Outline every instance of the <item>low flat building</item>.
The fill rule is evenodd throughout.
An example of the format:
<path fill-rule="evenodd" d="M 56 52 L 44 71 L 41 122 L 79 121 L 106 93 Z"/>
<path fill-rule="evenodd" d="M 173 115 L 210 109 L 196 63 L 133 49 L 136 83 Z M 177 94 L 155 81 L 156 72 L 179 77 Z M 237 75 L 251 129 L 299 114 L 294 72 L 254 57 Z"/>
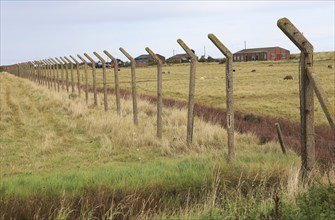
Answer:
<path fill-rule="evenodd" d="M 187 54 L 186 53 L 184 54 L 177 54 L 171 57 L 166 60 L 167 63 L 177 63 L 190 62 L 188 61 L 192 58 Z"/>
<path fill-rule="evenodd" d="M 280 47 L 268 47 L 266 48 L 257 48 L 245 49 L 237 52 L 233 54 L 233 61 L 236 62 L 259 61 L 276 60 L 288 60 L 290 57 L 290 51 Z"/>
<path fill-rule="evenodd" d="M 154 63 L 154 62 L 151 56 L 147 54 L 143 54 L 145 55 L 141 55 L 135 58 L 136 66 L 137 67 L 145 67 L 152 63 Z M 163 61 L 161 62 L 165 63 L 165 57 L 159 54 L 155 54 Z"/>

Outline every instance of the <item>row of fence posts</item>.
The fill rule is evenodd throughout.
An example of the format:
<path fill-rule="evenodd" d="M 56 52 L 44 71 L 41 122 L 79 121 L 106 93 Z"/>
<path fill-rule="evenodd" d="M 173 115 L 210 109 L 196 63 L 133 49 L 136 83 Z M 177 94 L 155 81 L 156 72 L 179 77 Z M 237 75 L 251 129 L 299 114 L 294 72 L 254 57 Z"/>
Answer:
<path fill-rule="evenodd" d="M 80 63 L 77 59 L 70 55 L 69 58 L 65 56 L 53 59 L 53 58 L 17 64 L 17 76 L 28 78 L 42 85 L 47 85 L 50 90 L 54 87 L 55 91 L 59 91 L 64 88 L 64 81 L 65 83 L 66 91 L 69 92 L 71 86 L 71 93 L 75 93 L 74 66 L 76 66 L 77 80 L 77 86 L 78 96 L 81 96 L 80 71 L 79 67 Z M 208 34 L 209 38 L 227 58 L 226 69 L 227 105 L 228 154 L 228 159 L 233 160 L 235 156 L 234 143 L 234 125 L 233 96 L 232 53 L 212 34 Z M 186 142 L 188 146 L 191 146 L 193 138 L 194 118 L 195 75 L 196 71 L 197 58 L 193 51 L 180 39 L 176 40 L 190 58 L 190 69 L 189 90 L 188 105 Z M 162 88 L 162 73 L 163 61 L 148 47 L 144 48 L 157 64 L 157 138 L 162 139 L 162 113 L 163 109 Z M 133 121 L 136 126 L 138 125 L 138 111 L 137 104 L 136 83 L 135 60 L 127 51 L 120 47 L 119 50 L 129 59 L 131 68 L 131 87 L 133 110 Z M 114 67 L 116 106 L 117 115 L 121 115 L 120 92 L 118 74 L 118 62 L 107 50 L 102 51 L 113 61 Z M 107 91 L 107 85 L 106 62 L 104 58 L 96 52 L 92 52 L 102 63 L 103 90 L 104 98 L 104 110 L 108 112 Z M 94 105 L 97 105 L 96 67 L 96 63 L 93 58 L 86 53 L 83 55 L 88 59 L 92 66 L 92 75 L 93 81 L 92 85 L 94 100 Z M 88 104 L 88 61 L 78 54 L 78 58 L 84 63 L 85 95 L 86 104 Z M 8 71 L 13 73 L 9 67 Z M 61 73 L 59 76 L 59 69 Z M 65 71 L 65 80 L 64 78 Z"/>
<path fill-rule="evenodd" d="M 313 47 L 297 28 L 286 18 L 278 19 L 277 25 L 301 51 L 300 69 L 301 73 L 300 78 L 300 88 L 301 140 L 302 177 L 306 177 L 315 164 L 315 146 L 313 94 L 315 91 L 321 105 L 335 136 L 334 112 L 321 87 L 313 67 Z M 79 62 L 74 57 L 70 56 L 73 61 L 65 56 L 53 59 L 46 59 L 38 61 L 27 62 L 5 67 L 6 70 L 20 77 L 24 77 L 37 82 L 38 84 L 45 85 L 58 91 L 64 88 L 64 70 L 65 72 L 65 84 L 67 92 L 69 92 L 69 83 L 74 94 L 74 80 L 73 65 L 76 65 L 78 88 L 78 95 L 81 95 Z M 209 34 L 208 37 L 227 59 L 226 66 L 226 103 L 227 115 L 226 113 L 228 141 L 227 139 L 228 150 L 228 161 L 235 159 L 234 136 L 233 80 L 232 63 L 233 63 L 232 54 L 214 34 Z M 194 110 L 195 78 L 197 58 L 193 51 L 180 39 L 176 40 L 190 58 L 190 70 L 187 125 L 187 131 L 186 142 L 188 146 L 192 145 L 194 121 Z M 163 106 L 162 97 L 162 62 L 159 58 L 150 48 L 146 47 L 145 49 L 157 64 L 157 138 L 162 139 L 162 110 Z M 129 59 L 131 66 L 131 88 L 133 108 L 133 120 L 135 125 L 138 126 L 138 119 L 136 87 L 135 59 L 127 52 L 123 48 L 119 48 L 122 53 Z M 121 115 L 120 92 L 118 74 L 118 62 L 108 51 L 104 50 L 104 53 L 113 61 L 114 65 L 115 89 L 117 114 Z M 104 110 L 108 111 L 107 94 L 107 81 L 105 60 L 96 52 L 93 54 L 102 62 L 103 74 Z M 95 69 L 96 62 L 86 53 L 83 54 L 90 62 L 92 66 L 94 105 L 97 105 L 96 68 Z M 83 57 L 78 54 L 79 59 L 84 63 L 85 94 L 86 100 L 86 104 L 88 104 L 88 63 Z M 276 125 L 278 133 L 281 137 L 280 125 Z M 70 67 L 71 84 L 69 82 L 69 65 Z M 59 77 L 59 66 L 61 71 L 61 77 Z M 283 141 L 280 137 L 280 142 L 282 145 Z"/>

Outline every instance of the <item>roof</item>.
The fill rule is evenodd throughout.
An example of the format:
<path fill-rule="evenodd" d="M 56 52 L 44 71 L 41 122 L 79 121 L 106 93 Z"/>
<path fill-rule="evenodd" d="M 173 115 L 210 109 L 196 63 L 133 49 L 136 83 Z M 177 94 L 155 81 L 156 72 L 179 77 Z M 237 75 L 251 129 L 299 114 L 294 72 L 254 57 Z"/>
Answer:
<path fill-rule="evenodd" d="M 169 58 L 170 59 L 179 59 L 186 58 L 190 58 L 190 56 L 189 55 L 185 53 L 186 54 L 177 54 Z"/>
<path fill-rule="evenodd" d="M 286 49 L 279 47 L 266 47 L 264 48 L 256 48 L 244 49 L 237 52 L 234 54 L 243 53 L 255 53 L 266 52 L 279 48 L 285 50 L 286 50 Z"/>
<path fill-rule="evenodd" d="M 151 56 L 147 54 L 143 54 L 145 55 L 141 55 L 135 58 L 135 61 L 147 61 L 151 59 Z"/>
<path fill-rule="evenodd" d="M 150 55 L 146 54 L 142 54 L 144 55 L 141 55 L 135 58 L 135 61 L 140 62 L 146 62 L 150 60 L 154 60 L 153 59 Z M 164 61 L 165 57 L 159 54 L 155 54 L 161 59 L 163 58 Z"/>

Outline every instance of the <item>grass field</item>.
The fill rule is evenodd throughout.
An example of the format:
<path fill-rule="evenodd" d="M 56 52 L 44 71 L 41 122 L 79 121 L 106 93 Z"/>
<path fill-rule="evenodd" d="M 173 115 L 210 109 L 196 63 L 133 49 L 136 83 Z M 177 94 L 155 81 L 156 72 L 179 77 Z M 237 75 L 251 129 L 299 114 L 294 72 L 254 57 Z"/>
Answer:
<path fill-rule="evenodd" d="M 300 118 L 299 101 L 299 58 L 287 61 L 242 62 L 237 62 L 233 63 L 234 73 L 234 106 L 236 110 L 246 113 L 252 113 L 256 115 L 266 115 L 284 118 L 299 122 Z M 216 107 L 225 109 L 225 64 L 211 63 L 198 63 L 196 75 L 196 90 L 195 99 L 196 103 L 212 107 Z M 166 65 L 162 68 L 165 73 L 163 76 L 163 98 L 187 101 L 188 97 L 189 73 L 189 64 L 179 64 L 175 65 Z M 316 53 L 314 59 L 314 67 L 331 104 L 335 109 L 335 68 L 328 68 L 328 65 L 335 67 L 335 52 L 324 52 L 322 53 Z M 147 95 L 156 96 L 156 67 L 153 66 L 145 68 L 136 68 L 137 89 L 138 93 Z M 122 68 L 119 73 L 121 89 L 131 90 L 130 75 L 130 68 Z M 315 120 L 317 124 L 323 124 L 328 123 L 316 97 L 315 98 Z M 107 70 L 109 87 L 114 89 L 114 73 L 112 69 Z M 97 80 L 98 86 L 102 87 L 102 69 L 97 69 Z M 282 80 L 287 75 L 292 75 L 294 80 Z M 91 72 L 89 69 L 89 77 L 91 78 Z M 256 73 L 251 71 L 256 69 Z"/>
<path fill-rule="evenodd" d="M 301 185 L 298 181 L 300 161 L 297 155 L 289 149 L 288 156 L 281 154 L 279 144 L 272 142 L 262 143 L 254 133 L 236 134 L 235 139 L 237 157 L 233 164 L 226 161 L 226 132 L 221 126 L 195 118 L 194 143 L 188 148 L 186 144 L 186 108 L 163 108 L 163 140 L 156 139 L 156 106 L 144 100 L 139 100 L 139 127 L 133 125 L 131 100 L 122 99 L 122 117 L 116 115 L 114 96 L 108 95 L 109 112 L 104 112 L 102 93 L 98 98 L 98 106 L 92 106 L 93 97 L 90 93 L 90 104 L 86 106 L 84 98 L 63 91 L 58 92 L 6 73 L 0 73 L 0 151 L 1 155 L 0 168 L 1 184 L 0 219 L 104 219 L 277 219 L 332 219 L 335 215 L 335 173 L 333 168 L 321 172 L 316 166 L 311 186 Z M 239 110 L 261 115 L 279 116 L 297 121 L 299 117 L 298 84 L 298 65 L 296 59 L 288 62 L 235 63 L 235 107 Z M 225 104 L 224 64 L 198 64 L 196 102 L 209 106 L 224 108 Z M 188 88 L 188 65 L 164 66 L 164 97 L 186 101 Z M 315 67 L 332 103 L 335 103 L 334 69 L 328 69 L 327 64 L 334 64 L 334 53 L 316 55 Z M 141 94 L 155 95 L 155 67 L 137 69 L 138 90 Z M 120 75 L 122 89 L 130 89 L 130 68 L 121 68 Z M 318 106 L 316 113 L 317 123 L 327 123 Z M 294 81 L 282 81 L 283 77 L 289 73 L 294 77 Z"/>

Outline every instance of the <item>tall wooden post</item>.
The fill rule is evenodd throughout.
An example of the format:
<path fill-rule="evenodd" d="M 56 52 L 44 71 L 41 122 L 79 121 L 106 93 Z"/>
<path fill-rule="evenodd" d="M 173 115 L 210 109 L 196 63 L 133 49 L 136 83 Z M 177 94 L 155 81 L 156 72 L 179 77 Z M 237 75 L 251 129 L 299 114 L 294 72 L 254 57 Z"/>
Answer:
<path fill-rule="evenodd" d="M 104 50 L 104 53 L 113 61 L 114 65 L 114 73 L 115 89 L 116 103 L 117 113 L 119 116 L 121 115 L 121 111 L 120 96 L 119 82 L 118 73 L 118 62 L 108 51 Z"/>
<path fill-rule="evenodd" d="M 71 84 L 72 92 L 73 94 L 75 90 L 74 87 L 74 78 L 73 67 L 73 63 L 70 59 L 65 56 L 64 55 L 65 60 L 69 63 L 70 63 L 70 67 L 71 71 L 70 74 L 71 72 Z"/>
<path fill-rule="evenodd" d="M 47 58 L 45 61 L 47 63 L 48 69 L 48 77 L 49 87 L 51 90 L 53 85 L 52 82 L 52 66 Z"/>
<path fill-rule="evenodd" d="M 55 68 L 55 63 L 50 59 L 52 58 L 48 59 L 48 61 L 52 69 L 52 81 L 55 91 L 57 90 L 56 81 L 56 75 L 55 70 L 56 66 Z"/>
<path fill-rule="evenodd" d="M 97 52 L 93 52 L 94 55 L 102 62 L 103 74 L 103 82 L 104 98 L 104 110 L 107 111 L 108 111 L 107 93 L 107 88 L 106 71 L 106 62 Z"/>
<path fill-rule="evenodd" d="M 228 160 L 231 161 L 235 158 L 234 135 L 234 111 L 233 104 L 234 106 L 233 93 L 233 70 L 232 72 L 233 66 L 232 68 L 233 62 L 233 56 L 231 52 L 224 45 L 214 34 L 209 34 L 208 37 L 219 50 L 225 55 L 227 59 L 226 64 L 226 102 L 227 114 L 226 118 L 227 122 L 228 146 Z"/>
<path fill-rule="evenodd" d="M 78 54 L 77 55 L 81 60 L 84 64 L 84 68 L 85 84 L 85 96 L 86 104 L 88 104 L 88 80 L 87 65 L 87 61 Z"/>
<path fill-rule="evenodd" d="M 134 123 L 137 127 L 138 123 L 138 115 L 137 104 L 136 87 L 136 83 L 135 66 L 136 64 L 134 58 L 127 53 L 122 47 L 119 47 L 120 51 L 130 60 L 131 67 L 131 71 L 132 87 L 132 91 L 133 109 L 133 117 Z"/>
<path fill-rule="evenodd" d="M 40 70 L 41 84 L 42 85 L 44 86 L 45 84 L 45 73 L 44 68 L 45 66 L 42 60 L 39 60 Z"/>
<path fill-rule="evenodd" d="M 148 47 L 144 48 L 157 63 L 157 136 L 160 140 L 162 137 L 162 108 L 163 104 L 162 97 L 162 69 L 163 63 L 161 59 Z"/>
<path fill-rule="evenodd" d="M 93 85 L 94 101 L 94 105 L 97 105 L 97 97 L 96 82 L 96 69 L 95 65 L 96 65 L 95 61 L 86 53 L 83 54 L 85 55 L 87 59 L 89 59 L 92 65 L 92 69 L 93 81 Z"/>
<path fill-rule="evenodd" d="M 315 164 L 315 141 L 314 137 L 315 133 L 314 128 L 314 103 L 313 96 L 314 90 L 313 85 L 311 81 L 307 76 L 307 68 L 313 66 L 313 46 L 297 28 L 292 24 L 290 20 L 286 18 L 278 19 L 277 25 L 296 46 L 301 50 L 300 71 L 301 72 L 300 77 L 300 90 L 300 103 L 301 125 L 301 145 L 302 171 L 302 175 L 303 179 L 308 176 L 309 170 L 310 172 Z"/>
<path fill-rule="evenodd" d="M 78 95 L 80 96 L 81 95 L 80 82 L 80 75 L 79 64 L 80 64 L 74 57 L 70 55 L 70 57 L 76 64 L 77 78 Z"/>
<path fill-rule="evenodd" d="M 60 64 L 61 73 L 60 82 L 62 91 L 64 88 L 64 70 L 63 65 L 64 65 L 62 61 L 61 61 L 57 58 L 55 58 L 58 63 Z"/>
<path fill-rule="evenodd" d="M 188 111 L 187 130 L 187 137 L 186 142 L 187 140 L 187 144 L 189 147 L 192 143 L 193 136 L 194 118 L 194 105 L 195 85 L 195 80 L 196 66 L 197 60 L 196 56 L 192 50 L 180 39 L 176 40 L 184 50 L 190 57 L 191 58 L 190 63 L 190 73 L 189 90 L 189 94 Z"/>
<path fill-rule="evenodd" d="M 49 64 L 45 61 L 47 60 L 43 60 L 43 61 L 45 65 L 45 72 L 46 84 L 50 90 L 51 85 L 50 84 L 50 69 Z"/>
<path fill-rule="evenodd" d="M 55 68 L 56 74 L 55 79 L 57 86 L 57 91 L 60 92 L 60 84 L 59 75 L 58 64 L 53 58 L 49 59 L 53 62 Z"/>
<path fill-rule="evenodd" d="M 64 64 L 65 66 L 65 79 L 66 83 L 65 81 L 66 87 L 67 92 L 69 92 L 69 79 L 68 68 L 68 64 L 61 56 L 60 58 Z"/>

